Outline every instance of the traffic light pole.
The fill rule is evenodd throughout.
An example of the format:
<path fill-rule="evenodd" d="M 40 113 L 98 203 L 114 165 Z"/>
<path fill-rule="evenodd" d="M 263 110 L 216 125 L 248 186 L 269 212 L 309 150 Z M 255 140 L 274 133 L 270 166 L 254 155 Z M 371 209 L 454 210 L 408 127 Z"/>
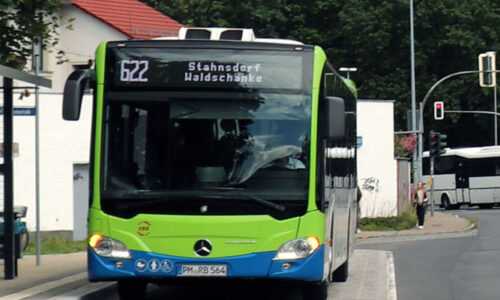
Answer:
<path fill-rule="evenodd" d="M 500 73 L 500 70 L 490 71 L 485 71 L 474 70 L 470 71 L 463 71 L 450 74 L 442 78 L 435 83 L 429 90 L 423 99 L 423 107 L 425 107 L 425 105 L 432 92 L 443 82 L 453 77 L 460 76 L 458 75 L 473 74 L 486 73 L 490 72 Z M 421 114 L 423 113 L 421 110 Z"/>
<path fill-rule="evenodd" d="M 431 218 L 434 214 L 434 163 L 435 159 L 434 157 L 430 157 L 430 167 L 431 185 L 430 193 L 431 211 Z"/>
<path fill-rule="evenodd" d="M 453 110 L 448 110 L 444 112 L 447 113 L 462 113 L 467 114 L 465 113 L 472 114 L 488 114 L 493 115 L 500 116 L 500 113 L 496 112 L 488 111 L 471 111 Z"/>
<path fill-rule="evenodd" d="M 494 139 L 495 145 L 498 145 L 498 130 L 497 117 L 495 117 L 494 120 Z M 497 86 L 495 85 L 493 90 L 494 94 L 494 111 L 496 114 L 497 110 Z"/>
<path fill-rule="evenodd" d="M 419 123 L 418 144 L 418 152 L 417 159 L 418 163 L 417 164 L 418 168 L 414 167 L 418 169 L 418 180 L 422 180 L 421 179 L 423 175 L 422 170 L 422 165 L 423 145 L 423 135 L 424 131 L 423 114 L 423 104 L 424 103 L 420 102 L 420 112 Z"/>

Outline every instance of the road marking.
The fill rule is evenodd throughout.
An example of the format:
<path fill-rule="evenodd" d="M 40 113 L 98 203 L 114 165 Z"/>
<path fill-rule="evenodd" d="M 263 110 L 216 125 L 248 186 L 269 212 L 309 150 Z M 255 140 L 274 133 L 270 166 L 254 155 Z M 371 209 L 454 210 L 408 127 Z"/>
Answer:
<path fill-rule="evenodd" d="M 393 253 L 389 251 L 386 252 L 387 272 L 387 300 L 397 300 L 397 291 L 395 275 L 395 271 Z"/>
<path fill-rule="evenodd" d="M 87 278 L 87 272 L 83 272 L 65 278 L 49 282 L 27 289 L 23 291 L 4 296 L 2 299 L 20 299 L 30 297 L 64 285 L 69 283 Z"/>

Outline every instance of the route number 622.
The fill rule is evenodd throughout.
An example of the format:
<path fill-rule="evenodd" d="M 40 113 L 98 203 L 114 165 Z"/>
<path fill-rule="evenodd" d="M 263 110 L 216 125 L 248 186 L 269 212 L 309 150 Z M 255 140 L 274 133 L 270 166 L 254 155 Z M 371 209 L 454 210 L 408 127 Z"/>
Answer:
<path fill-rule="evenodd" d="M 120 81 L 125 82 L 147 82 L 148 78 L 145 75 L 149 68 L 149 60 L 120 60 Z"/>

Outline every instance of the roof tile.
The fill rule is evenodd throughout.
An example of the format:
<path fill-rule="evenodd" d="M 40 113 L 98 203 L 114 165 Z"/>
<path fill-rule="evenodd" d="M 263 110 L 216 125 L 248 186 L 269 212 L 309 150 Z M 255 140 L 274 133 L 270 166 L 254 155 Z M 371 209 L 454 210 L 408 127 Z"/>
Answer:
<path fill-rule="evenodd" d="M 141 2 L 134 0 L 69 0 L 78 8 L 102 21 L 121 32 L 132 38 L 145 39 L 149 39 L 161 36 L 172 36 L 177 35 L 179 29 L 183 25 Z"/>

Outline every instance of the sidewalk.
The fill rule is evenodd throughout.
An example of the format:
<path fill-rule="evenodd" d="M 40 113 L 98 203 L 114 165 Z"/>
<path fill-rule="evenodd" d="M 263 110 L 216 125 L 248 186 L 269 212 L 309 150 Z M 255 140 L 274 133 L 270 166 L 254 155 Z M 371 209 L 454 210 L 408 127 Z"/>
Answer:
<path fill-rule="evenodd" d="M 83 280 L 88 282 L 86 273 L 87 265 L 86 252 L 79 252 L 77 253 L 65 254 L 43 255 L 40 258 L 40 266 L 36 266 L 36 256 L 26 256 L 18 260 L 18 277 L 11 280 L 4 280 L 4 260 L 0 260 L 0 298 L 4 300 L 4 296 L 25 291 L 37 286 L 42 287 L 32 293 L 42 292 L 51 288 L 55 288 L 69 282 Z M 10 299 L 22 298 L 20 294 L 19 297 L 13 297 Z M 49 283 L 55 283 L 57 282 L 61 284 L 56 284 L 46 285 Z"/>
<path fill-rule="evenodd" d="M 410 229 L 398 231 L 362 231 L 356 235 L 358 245 L 359 244 L 382 242 L 416 240 L 431 239 L 451 237 L 457 237 L 473 235 L 477 233 L 473 225 L 470 221 L 455 214 L 449 212 L 435 211 L 432 217 L 430 211 L 427 211 L 425 218 L 424 229 L 419 229 L 415 227 Z"/>

